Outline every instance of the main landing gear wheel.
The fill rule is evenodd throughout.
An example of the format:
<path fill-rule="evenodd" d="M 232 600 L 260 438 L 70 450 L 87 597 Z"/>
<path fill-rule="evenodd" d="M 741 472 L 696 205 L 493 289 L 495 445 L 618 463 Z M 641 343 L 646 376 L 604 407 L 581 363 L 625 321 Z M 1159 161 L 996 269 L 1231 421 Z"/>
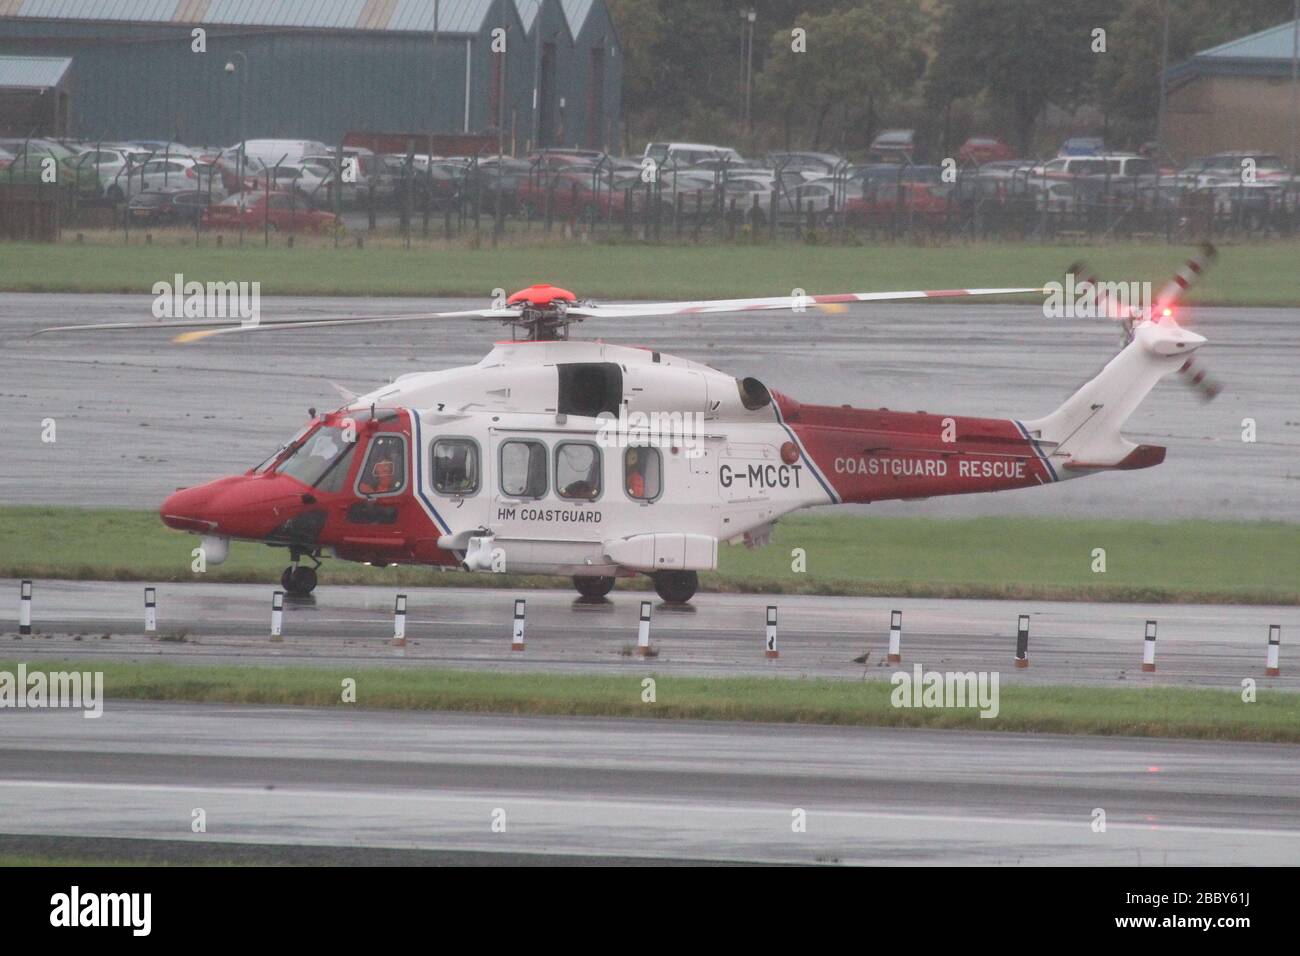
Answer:
<path fill-rule="evenodd" d="M 288 594 L 299 595 L 305 595 L 311 593 L 317 585 L 317 574 L 314 568 L 302 566 L 291 566 L 282 571 L 281 585 Z"/>
<path fill-rule="evenodd" d="M 603 598 L 614 588 L 615 578 L 611 576 L 573 576 L 573 584 L 581 596 L 585 598 Z"/>
<path fill-rule="evenodd" d="M 662 600 L 669 604 L 684 604 L 690 601 L 698 589 L 698 574 L 694 571 L 662 571 L 652 575 L 656 591 Z"/>

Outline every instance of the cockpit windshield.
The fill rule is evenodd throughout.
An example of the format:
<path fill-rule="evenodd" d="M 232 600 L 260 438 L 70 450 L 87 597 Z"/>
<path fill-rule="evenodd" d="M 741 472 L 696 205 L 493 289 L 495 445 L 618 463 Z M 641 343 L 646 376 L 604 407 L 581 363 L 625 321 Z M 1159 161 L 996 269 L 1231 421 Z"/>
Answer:
<path fill-rule="evenodd" d="M 356 442 L 345 440 L 343 428 L 335 426 L 322 426 L 285 459 L 276 470 L 277 474 L 290 476 L 307 485 L 326 491 L 338 490 L 346 477 L 351 456 L 355 450 Z"/>
<path fill-rule="evenodd" d="M 252 473 L 260 475 L 268 471 L 287 449 L 297 444 L 315 425 L 315 419 L 296 432 L 291 439 L 278 447 L 273 453 L 254 468 Z"/>

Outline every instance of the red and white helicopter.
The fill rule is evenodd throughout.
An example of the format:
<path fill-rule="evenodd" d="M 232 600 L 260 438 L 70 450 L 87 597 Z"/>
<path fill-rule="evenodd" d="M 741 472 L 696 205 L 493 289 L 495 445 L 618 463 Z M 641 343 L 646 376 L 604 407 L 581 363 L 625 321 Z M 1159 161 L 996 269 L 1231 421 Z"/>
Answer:
<path fill-rule="evenodd" d="M 1166 448 L 1127 441 L 1120 428 L 1160 378 L 1180 369 L 1212 397 L 1213 390 L 1189 355 L 1207 340 L 1175 323 L 1170 309 L 1214 254 L 1208 246 L 1159 293 L 1147 314 L 1123 314 L 1127 344 L 1100 372 L 1047 416 L 1022 421 L 803 404 L 753 378 L 737 378 L 708 366 L 647 348 L 568 340 L 569 326 L 586 319 L 843 307 L 850 303 L 1043 292 L 1037 288 L 970 289 L 611 305 L 583 302 L 564 289 L 542 284 L 513 294 L 499 309 L 245 324 L 153 322 L 61 327 L 41 332 L 188 327 L 175 341 L 347 325 L 470 319 L 500 321 L 526 334 L 497 345 L 478 365 L 409 374 L 312 420 L 272 457 L 248 471 L 175 492 L 161 504 L 166 525 L 201 536 L 208 562 L 224 561 L 231 539 L 285 546 L 291 557 L 281 581 L 289 593 L 311 592 L 322 555 L 377 565 L 410 564 L 570 576 L 582 596 L 604 596 L 619 577 L 647 574 L 666 603 L 688 602 L 698 588 L 698 572 L 716 568 L 720 544 L 765 544 L 777 519 L 804 507 L 1016 489 L 1111 471 L 1151 467 L 1163 461 Z"/>

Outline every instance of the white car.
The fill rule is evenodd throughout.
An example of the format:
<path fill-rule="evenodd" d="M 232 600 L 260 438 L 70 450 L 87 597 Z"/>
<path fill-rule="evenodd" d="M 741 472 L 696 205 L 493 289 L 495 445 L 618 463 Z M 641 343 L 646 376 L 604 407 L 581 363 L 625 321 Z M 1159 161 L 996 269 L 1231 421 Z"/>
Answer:
<path fill-rule="evenodd" d="M 206 163 L 189 156 L 161 158 L 155 157 L 142 165 L 131 169 L 126 192 L 132 195 L 142 191 L 163 189 L 188 188 L 221 196 L 225 195 L 222 178 L 211 163 Z"/>
<path fill-rule="evenodd" d="M 132 171 L 138 171 L 149 156 L 149 152 L 133 148 L 115 147 L 101 147 L 83 150 L 73 161 L 82 176 L 98 175 L 102 195 L 114 201 L 121 201 L 125 196 L 128 165 Z"/>
<path fill-rule="evenodd" d="M 679 166 L 690 166 L 708 160 L 723 160 L 738 166 L 746 164 L 743 158 L 736 150 L 727 147 L 695 143 L 647 143 L 643 156 L 654 159 L 660 166 L 671 165 L 675 162 Z"/>
<path fill-rule="evenodd" d="M 286 191 L 295 190 L 318 205 L 326 204 L 331 194 L 330 190 L 334 175 L 332 170 L 329 166 L 311 162 L 296 164 L 283 164 L 271 170 L 264 171 L 262 175 L 263 180 L 269 171 L 271 175 L 272 188 Z"/>

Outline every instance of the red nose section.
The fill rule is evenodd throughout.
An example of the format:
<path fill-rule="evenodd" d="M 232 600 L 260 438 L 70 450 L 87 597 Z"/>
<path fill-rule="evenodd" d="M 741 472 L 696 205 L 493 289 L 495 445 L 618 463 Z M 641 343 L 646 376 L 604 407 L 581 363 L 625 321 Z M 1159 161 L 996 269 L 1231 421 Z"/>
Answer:
<path fill-rule="evenodd" d="M 160 508 L 160 516 L 167 526 L 183 531 L 259 540 L 266 537 L 276 528 L 305 509 L 302 499 L 303 487 L 290 479 L 275 475 L 256 476 L 229 476 L 198 486 L 179 490 L 166 498 Z"/>
<path fill-rule="evenodd" d="M 577 300 L 573 292 L 547 284 L 537 284 L 516 292 L 507 299 L 507 305 L 513 305 L 523 303 L 539 308 L 547 306 L 557 301 L 573 302 Z"/>

